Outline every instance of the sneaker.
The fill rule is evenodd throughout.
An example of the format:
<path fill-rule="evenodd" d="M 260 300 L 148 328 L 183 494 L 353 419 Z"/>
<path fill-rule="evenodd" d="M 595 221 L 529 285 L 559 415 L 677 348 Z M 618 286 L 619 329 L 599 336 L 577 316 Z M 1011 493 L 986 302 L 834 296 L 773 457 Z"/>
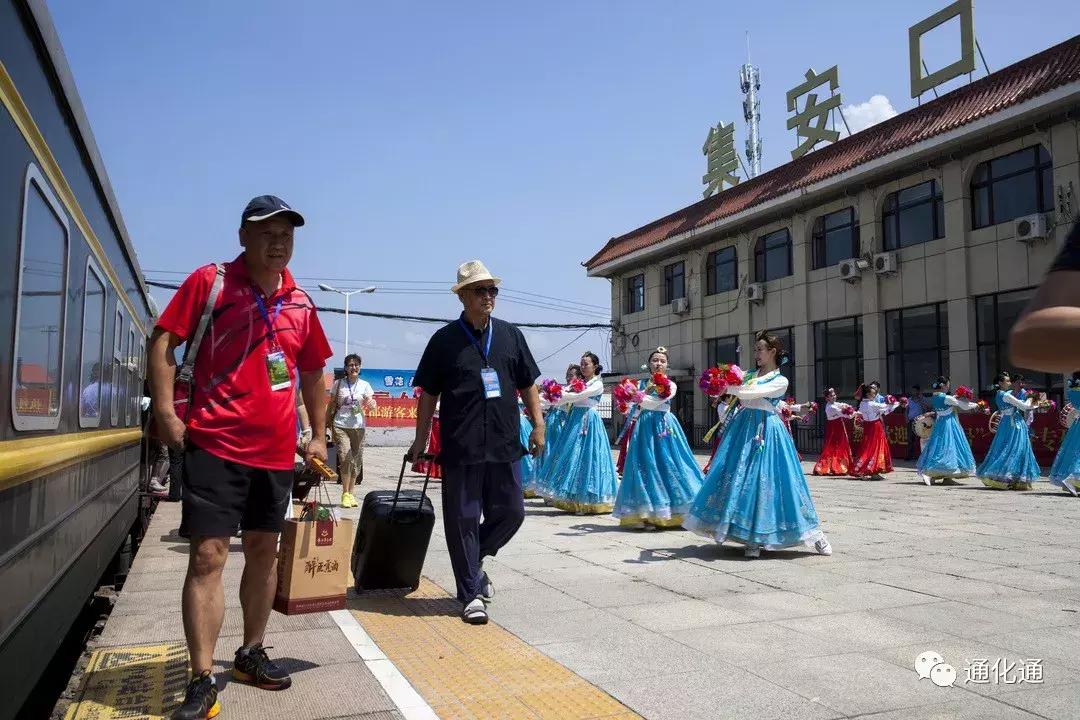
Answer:
<path fill-rule="evenodd" d="M 918 475 L 926 486 L 932 486 L 932 480 L 930 476 L 923 474 Z"/>
<path fill-rule="evenodd" d="M 495 594 L 495 589 L 487 573 L 483 571 L 483 578 L 481 584 L 481 598 L 485 603 L 489 603 L 493 602 Z"/>
<path fill-rule="evenodd" d="M 265 690 L 284 690 L 291 686 L 291 678 L 288 673 L 278 667 L 268 656 L 266 652 L 267 648 L 259 644 L 247 648 L 241 647 L 236 653 L 232 670 L 232 675 L 235 680 L 252 685 Z"/>
<path fill-rule="evenodd" d="M 464 607 L 462 614 L 462 618 L 464 622 L 475 625 L 486 624 L 488 621 L 488 616 L 484 602 L 481 597 L 476 597 Z"/>
<path fill-rule="evenodd" d="M 171 714 L 171 720 L 208 720 L 217 716 L 221 708 L 220 704 L 217 699 L 218 691 L 211 671 L 207 670 L 192 678 L 187 687 L 184 699 L 180 706 Z"/>
<path fill-rule="evenodd" d="M 346 508 L 352 508 L 357 507 L 358 503 L 352 493 L 346 492 L 342 494 L 340 503 L 341 507 Z"/>
<path fill-rule="evenodd" d="M 151 478 L 149 485 L 149 492 L 154 495 L 167 495 L 169 490 L 168 485 L 162 484 L 158 478 Z"/>
<path fill-rule="evenodd" d="M 832 549 L 830 544 L 824 536 L 815 543 L 814 547 L 819 554 L 826 556 L 832 556 Z"/>
<path fill-rule="evenodd" d="M 761 551 L 761 547 L 754 545 L 750 546 L 746 546 L 744 553 L 744 557 L 752 559 L 760 557 Z"/>
<path fill-rule="evenodd" d="M 1075 481 L 1070 479 L 1062 480 L 1062 487 L 1070 493 L 1075 497 L 1079 495 L 1076 488 Z"/>

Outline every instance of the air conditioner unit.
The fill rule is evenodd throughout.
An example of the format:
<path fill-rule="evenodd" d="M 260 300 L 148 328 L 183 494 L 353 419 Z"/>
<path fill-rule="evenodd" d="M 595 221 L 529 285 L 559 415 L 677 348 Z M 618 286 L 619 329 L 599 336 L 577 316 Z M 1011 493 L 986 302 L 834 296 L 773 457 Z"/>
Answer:
<path fill-rule="evenodd" d="M 683 297 L 681 298 L 677 298 L 672 301 L 672 311 L 676 314 L 688 314 L 690 309 L 689 303 L 687 298 Z"/>
<path fill-rule="evenodd" d="M 873 267 L 876 274 L 891 274 L 897 272 L 899 264 L 896 253 L 889 252 L 874 254 Z"/>
<path fill-rule="evenodd" d="M 764 302 L 765 292 L 765 286 L 761 283 L 751 283 L 746 285 L 746 294 L 748 301 L 758 303 Z"/>
<path fill-rule="evenodd" d="M 853 283 L 861 279 L 860 274 L 860 269 L 857 260 L 853 258 L 839 262 L 838 265 L 839 274 L 842 280 Z"/>
<path fill-rule="evenodd" d="M 1014 220 L 1014 233 L 1015 239 L 1026 244 L 1030 244 L 1037 240 L 1046 238 L 1048 231 L 1046 216 L 1042 214 L 1034 214 L 1021 217 Z"/>

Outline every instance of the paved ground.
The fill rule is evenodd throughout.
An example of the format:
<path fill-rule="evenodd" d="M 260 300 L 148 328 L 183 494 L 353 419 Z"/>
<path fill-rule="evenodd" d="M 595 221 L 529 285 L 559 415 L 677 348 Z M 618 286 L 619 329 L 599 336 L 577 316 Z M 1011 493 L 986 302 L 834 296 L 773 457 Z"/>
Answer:
<path fill-rule="evenodd" d="M 718 547 L 682 530 L 644 532 L 619 529 L 611 517 L 575 517 L 528 500 L 527 521 L 514 540 L 487 567 L 498 590 L 492 620 L 648 718 L 880 718 L 1074 718 L 1080 715 L 1080 549 L 1077 542 L 1080 502 L 1046 485 L 1027 493 L 994 492 L 969 479 L 952 486 L 927 488 L 903 468 L 879 482 L 837 478 L 810 478 L 812 494 L 835 553 L 831 558 L 800 552 L 765 553 L 760 560 L 746 560 L 735 547 Z M 368 448 L 364 491 L 391 486 L 400 466 L 401 448 Z M 957 673 L 954 687 L 939 687 L 915 674 L 914 661 L 924 650 L 938 652 Z M 428 578 L 453 593 L 453 580 L 439 521 L 425 568 Z M 1024 661 L 1038 659 L 1043 682 L 1018 682 Z M 1006 664 L 990 670 L 989 683 L 969 683 L 966 669 L 992 665 L 999 660 Z M 438 512 L 440 490 L 435 482 L 431 492 Z"/>

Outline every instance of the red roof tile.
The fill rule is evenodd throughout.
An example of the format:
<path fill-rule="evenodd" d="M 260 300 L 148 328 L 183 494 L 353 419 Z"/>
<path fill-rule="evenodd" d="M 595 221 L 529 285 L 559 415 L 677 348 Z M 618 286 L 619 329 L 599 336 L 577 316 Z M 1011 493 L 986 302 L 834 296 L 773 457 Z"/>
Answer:
<path fill-rule="evenodd" d="M 1080 40 L 1078 36 L 830 145 L 826 146 L 619 237 L 611 238 L 600 251 L 584 263 L 589 270 L 651 245 L 740 212 L 795 190 L 806 187 L 891 153 L 952 130 L 1080 79 Z"/>

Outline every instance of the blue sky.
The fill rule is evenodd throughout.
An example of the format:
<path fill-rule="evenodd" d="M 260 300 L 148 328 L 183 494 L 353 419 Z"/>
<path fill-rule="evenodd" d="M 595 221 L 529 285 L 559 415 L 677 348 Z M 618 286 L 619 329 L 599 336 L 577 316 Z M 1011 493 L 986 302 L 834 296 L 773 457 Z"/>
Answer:
<path fill-rule="evenodd" d="M 942 0 L 884 4 L 848 1 L 731 3 L 693 2 L 496 3 L 214 2 L 206 0 L 177 3 L 55 0 L 48 2 L 146 276 L 178 279 L 197 265 L 238 255 L 236 228 L 242 207 L 253 194 L 276 193 L 304 212 L 309 222 L 298 233 L 292 269 L 321 305 L 340 305 L 340 298 L 314 290 L 320 278 L 341 287 L 377 284 L 377 293 L 353 297 L 354 309 L 453 317 L 461 306 L 447 291 L 459 262 L 481 257 L 505 283 L 497 315 L 520 322 L 605 322 L 609 281 L 587 278 L 581 264 L 607 240 L 700 199 L 704 138 L 710 125 L 735 120 L 737 148 L 744 142 L 737 68 L 745 61 L 745 31 L 751 32 L 753 62 L 761 67 L 764 170 L 789 160 L 795 137 L 786 128 L 785 91 L 799 83 L 808 66 L 820 71 L 838 63 L 845 106 L 861 105 L 877 94 L 889 99 L 847 113 L 865 123 L 912 108 L 907 79 L 907 28 L 947 4 Z M 1070 37 L 1075 31 L 1075 4 L 1056 0 L 1025 2 L 1026 20 L 1018 25 L 1014 1 L 981 0 L 976 4 L 975 30 L 992 71 Z M 363 354 L 368 367 L 413 367 L 433 326 L 353 317 L 350 348 Z M 610 355 L 604 332 L 527 332 L 544 374 L 558 374 L 586 349 Z M 948 63 L 959 32 L 947 27 L 926 40 L 931 69 Z M 345 325 L 340 314 L 322 317 L 340 362 Z M 559 307 L 535 307 L 507 296 Z M 154 292 L 163 307 L 170 292 Z"/>

